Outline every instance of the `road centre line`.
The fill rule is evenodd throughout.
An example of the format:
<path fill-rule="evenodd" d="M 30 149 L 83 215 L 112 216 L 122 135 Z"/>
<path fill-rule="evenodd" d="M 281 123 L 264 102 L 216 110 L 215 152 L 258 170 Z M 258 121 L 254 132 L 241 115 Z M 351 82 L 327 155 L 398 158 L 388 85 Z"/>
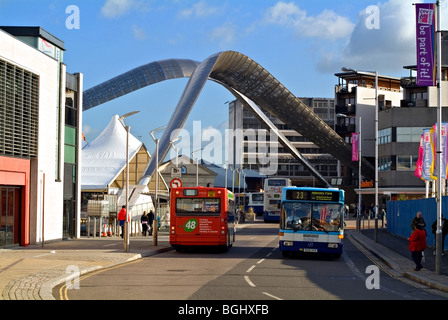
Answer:
<path fill-rule="evenodd" d="M 253 265 L 245 272 L 249 273 L 257 266 Z"/>
<path fill-rule="evenodd" d="M 283 300 L 283 299 L 273 295 L 266 292 L 261 292 L 264 294 L 274 299 L 279 300 Z"/>
<path fill-rule="evenodd" d="M 244 276 L 245 281 L 252 287 L 256 287 L 256 285 L 250 280 L 248 276 Z"/>
<path fill-rule="evenodd" d="M 114 243 L 103 245 L 105 247 L 114 246 L 120 243 L 115 242 Z M 119 242 L 122 243 L 122 241 Z"/>
<path fill-rule="evenodd" d="M 256 263 L 258 264 L 262 263 L 265 259 L 265 258 L 261 259 Z"/>

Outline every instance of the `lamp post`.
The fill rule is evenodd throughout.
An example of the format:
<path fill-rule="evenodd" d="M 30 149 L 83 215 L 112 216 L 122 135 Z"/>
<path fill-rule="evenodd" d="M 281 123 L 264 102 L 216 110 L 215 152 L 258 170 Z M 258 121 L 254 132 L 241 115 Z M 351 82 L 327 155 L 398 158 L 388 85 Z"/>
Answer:
<path fill-rule="evenodd" d="M 128 221 L 129 217 L 129 208 L 128 204 L 129 196 L 129 139 L 130 127 L 125 125 L 124 119 L 141 111 L 133 111 L 123 115 L 118 119 L 126 129 L 126 194 L 125 192 L 126 198 L 126 214 L 124 232 L 124 252 L 130 252 L 130 226 Z"/>
<path fill-rule="evenodd" d="M 180 141 L 182 138 L 182 136 L 179 137 L 174 140 L 170 141 L 170 146 L 175 150 L 176 154 L 176 168 L 180 167 L 179 166 L 178 155 L 178 148 L 173 144 L 176 142 Z"/>
<path fill-rule="evenodd" d="M 159 172 L 159 161 L 158 157 L 159 139 L 157 139 L 154 135 L 155 132 L 163 129 L 167 126 L 162 126 L 151 131 L 150 134 L 154 141 L 156 145 L 156 171 L 155 192 L 154 218 L 153 223 L 153 245 L 156 246 L 158 245 L 158 194 Z"/>
<path fill-rule="evenodd" d="M 358 136 L 359 134 L 358 141 L 358 160 L 359 164 L 358 171 L 358 187 L 359 191 L 358 196 L 358 204 L 357 225 L 357 231 L 360 232 L 361 211 L 362 207 L 361 205 L 362 197 L 361 193 L 362 183 L 362 174 L 361 170 L 362 156 L 362 127 L 361 129 L 362 123 L 362 118 L 360 115 L 359 120 L 359 129 Z"/>
<path fill-rule="evenodd" d="M 226 161 L 225 164 L 226 168 L 225 166 L 225 187 L 227 190 L 228 185 L 227 187 L 228 181 L 227 183 L 228 175 L 228 161 Z"/>
<path fill-rule="evenodd" d="M 378 94 L 378 71 L 361 71 L 367 74 L 375 76 L 375 135 L 375 222 L 374 239 L 376 243 L 378 240 L 378 212 L 379 208 L 378 201 L 378 181 L 379 183 L 378 174 L 378 139 L 379 115 Z M 348 72 L 358 72 L 357 70 L 343 67 L 341 71 Z"/>
<path fill-rule="evenodd" d="M 199 157 L 198 159 L 195 155 L 195 152 L 203 150 L 205 148 L 202 148 L 195 150 L 191 153 L 194 159 L 196 159 L 196 186 L 198 186 L 198 165 Z"/>
<path fill-rule="evenodd" d="M 358 118 L 359 123 L 358 128 L 358 148 L 357 146 L 358 154 L 358 190 L 359 188 L 358 195 L 358 212 L 356 216 L 356 228 L 357 232 L 360 232 L 361 212 L 361 208 L 362 208 L 361 204 L 362 198 L 361 192 L 362 184 L 362 173 L 361 168 L 362 160 L 361 162 L 362 156 L 362 118 L 360 115 Z M 347 115 L 343 114 L 337 114 L 337 116 L 345 117 L 349 117 Z"/>
<path fill-rule="evenodd" d="M 436 253 L 436 259 L 435 274 L 441 274 L 441 267 L 443 246 L 442 235 L 442 195 L 441 191 L 442 187 L 441 179 L 442 159 L 441 131 L 442 115 L 442 61 L 441 16 L 440 11 L 441 1 L 437 0 L 436 3 L 436 18 L 437 24 L 436 31 L 437 39 L 436 37 L 437 45 L 436 43 L 437 51 L 437 85 L 438 89 L 437 108 L 437 164 L 438 168 L 437 191 L 437 216 L 436 223 L 437 225 L 435 237 L 436 243 L 435 247 Z"/>

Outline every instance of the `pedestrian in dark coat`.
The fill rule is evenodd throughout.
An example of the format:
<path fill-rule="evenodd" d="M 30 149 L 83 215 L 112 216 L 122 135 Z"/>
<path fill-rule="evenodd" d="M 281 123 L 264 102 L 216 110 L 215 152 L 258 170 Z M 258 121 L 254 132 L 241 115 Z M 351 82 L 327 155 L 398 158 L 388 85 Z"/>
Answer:
<path fill-rule="evenodd" d="M 444 255 L 444 245 L 446 236 L 448 233 L 448 219 L 444 218 L 443 214 L 442 216 L 442 221 L 441 219 L 442 227 L 442 243 L 441 247 L 442 255 Z M 437 225 L 437 221 L 436 219 L 432 225 L 432 232 L 434 235 L 434 237 L 436 237 Z M 434 251 L 434 256 L 435 254 L 435 249 Z"/>
<path fill-rule="evenodd" d="M 425 230 L 426 224 L 425 220 L 423 219 L 421 211 L 418 211 L 416 215 L 412 220 L 411 223 L 411 228 L 413 232 L 415 230 L 417 226 L 421 228 L 423 230 Z"/>
<path fill-rule="evenodd" d="M 149 218 L 145 210 L 143 214 L 141 217 L 142 231 L 142 235 L 145 236 L 146 236 L 148 230 L 149 222 Z"/>
<path fill-rule="evenodd" d="M 149 231 L 149 235 L 152 235 L 153 228 L 154 214 L 154 213 L 151 209 L 148 215 Z"/>

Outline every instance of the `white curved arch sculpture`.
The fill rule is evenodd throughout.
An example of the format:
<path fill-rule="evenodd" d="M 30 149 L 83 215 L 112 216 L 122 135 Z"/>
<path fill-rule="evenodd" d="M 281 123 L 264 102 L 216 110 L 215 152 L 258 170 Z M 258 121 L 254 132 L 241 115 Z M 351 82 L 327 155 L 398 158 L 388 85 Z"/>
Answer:
<path fill-rule="evenodd" d="M 165 80 L 184 77 L 190 78 L 162 137 L 159 146 L 159 159 L 164 160 L 170 146 L 170 139 L 174 139 L 178 134 L 173 132 L 182 128 L 191 110 L 207 80 L 213 80 L 223 85 L 228 89 L 241 101 L 249 107 L 248 101 L 252 101 L 261 109 L 269 112 L 345 164 L 355 169 L 358 165 L 351 160 L 351 147 L 336 132 L 260 65 L 248 57 L 240 53 L 232 51 L 225 51 L 213 55 L 200 63 L 190 60 L 173 59 L 154 62 L 134 69 L 124 74 L 107 81 L 84 92 L 84 111 L 88 109 L 149 85 Z M 152 159 L 140 184 L 146 184 L 155 170 L 155 159 Z M 363 158 L 362 166 L 364 176 L 371 178 L 374 174 L 374 167 Z M 328 185 L 322 177 L 306 160 L 295 155 L 317 178 Z"/>

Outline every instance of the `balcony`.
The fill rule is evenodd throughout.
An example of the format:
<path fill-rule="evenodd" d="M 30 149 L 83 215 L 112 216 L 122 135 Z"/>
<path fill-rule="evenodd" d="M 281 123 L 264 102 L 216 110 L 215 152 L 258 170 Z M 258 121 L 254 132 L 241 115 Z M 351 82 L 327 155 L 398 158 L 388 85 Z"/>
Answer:
<path fill-rule="evenodd" d="M 336 124 L 335 126 L 335 130 L 339 135 L 348 134 L 354 132 L 356 132 L 356 128 L 355 124 Z"/>
<path fill-rule="evenodd" d="M 416 100 L 401 100 L 400 105 L 402 107 L 426 107 L 428 106 L 427 99 L 418 99 Z"/>
<path fill-rule="evenodd" d="M 356 112 L 356 105 L 352 104 L 347 104 L 345 105 L 336 105 L 335 110 L 336 113 L 349 114 L 355 114 Z"/>

